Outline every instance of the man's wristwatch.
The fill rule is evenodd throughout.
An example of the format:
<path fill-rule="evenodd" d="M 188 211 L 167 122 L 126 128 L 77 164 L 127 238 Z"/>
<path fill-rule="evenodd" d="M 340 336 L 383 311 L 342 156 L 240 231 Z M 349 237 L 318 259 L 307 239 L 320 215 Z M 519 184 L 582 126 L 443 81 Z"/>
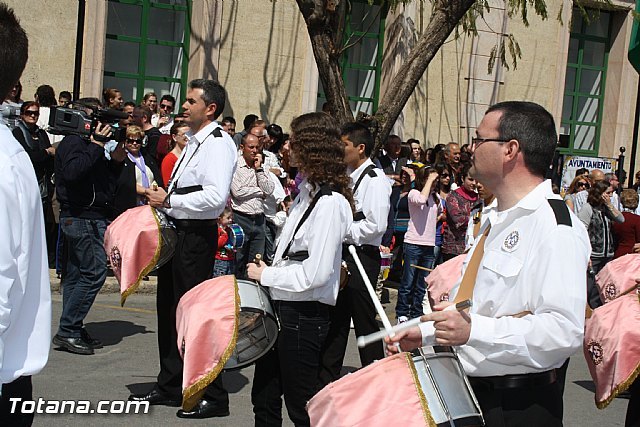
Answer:
<path fill-rule="evenodd" d="M 260 172 L 264 172 L 264 169 L 262 168 L 257 168 L 256 171 L 256 173 Z"/>
<path fill-rule="evenodd" d="M 165 198 L 162 206 L 165 208 L 171 208 L 170 199 L 171 194 L 168 194 Z"/>

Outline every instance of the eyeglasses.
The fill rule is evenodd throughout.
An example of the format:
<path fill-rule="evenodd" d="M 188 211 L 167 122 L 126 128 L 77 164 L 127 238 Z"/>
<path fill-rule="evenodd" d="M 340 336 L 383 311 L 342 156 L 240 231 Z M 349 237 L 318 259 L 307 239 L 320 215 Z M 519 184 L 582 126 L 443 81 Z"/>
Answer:
<path fill-rule="evenodd" d="M 590 184 L 586 182 L 578 182 L 577 185 L 577 187 L 586 187 L 584 188 L 588 189 L 590 188 Z"/>
<path fill-rule="evenodd" d="M 511 139 L 486 138 L 482 138 L 476 137 L 471 139 L 471 147 L 475 147 L 476 149 L 481 145 L 487 142 L 492 142 L 505 143 L 510 141 Z"/>
<path fill-rule="evenodd" d="M 127 143 L 132 144 L 136 144 L 140 145 L 142 141 L 143 140 L 139 139 L 127 138 L 126 141 Z"/>
<path fill-rule="evenodd" d="M 33 110 L 29 110 L 25 111 L 24 115 L 29 116 L 38 117 L 40 115 L 39 111 Z"/>
<path fill-rule="evenodd" d="M 163 109 L 171 111 L 175 108 L 171 105 L 165 104 L 161 104 L 160 107 L 160 109 Z"/>
<path fill-rule="evenodd" d="M 438 177 L 442 178 L 446 178 L 450 177 L 450 174 L 440 174 L 440 176 Z"/>

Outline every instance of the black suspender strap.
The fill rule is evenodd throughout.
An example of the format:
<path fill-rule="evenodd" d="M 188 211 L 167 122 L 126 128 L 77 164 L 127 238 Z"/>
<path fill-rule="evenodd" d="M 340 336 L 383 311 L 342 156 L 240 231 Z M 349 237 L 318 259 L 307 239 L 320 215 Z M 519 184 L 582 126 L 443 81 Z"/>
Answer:
<path fill-rule="evenodd" d="M 196 148 L 187 161 L 185 168 L 196 154 L 200 147 L 208 137 L 212 135 L 217 138 L 223 137 L 221 132 L 219 128 L 215 128 L 211 133 L 204 138 L 203 142 L 199 142 Z M 184 160 L 185 156 L 181 156 L 180 160 L 173 170 L 170 178 L 167 184 L 167 189 L 174 180 L 175 176 L 181 165 Z M 170 194 L 177 190 L 175 185 L 169 193 Z M 181 193 L 176 193 L 179 194 Z"/>
<path fill-rule="evenodd" d="M 554 212 L 555 218 L 556 216 L 556 221 L 558 225 L 563 225 L 572 226 L 572 222 L 569 210 L 566 204 L 563 200 L 555 199 L 548 199 L 548 202 Z"/>
<path fill-rule="evenodd" d="M 353 191 L 354 196 L 363 179 L 367 175 L 374 179 L 377 175 L 375 172 L 376 166 L 373 164 L 371 164 L 362 172 L 354 186 Z M 360 221 L 365 219 L 366 217 L 363 212 L 355 212 L 353 218 L 354 221 Z"/>
<path fill-rule="evenodd" d="M 308 252 L 300 252 L 294 253 L 299 256 L 295 256 L 289 257 L 289 251 L 293 243 L 295 236 L 303 224 L 308 218 L 314 208 L 321 197 L 331 195 L 332 191 L 328 184 L 322 184 L 308 207 L 301 218 L 296 227 L 292 235 L 291 239 L 283 253 L 282 258 L 284 259 L 288 257 L 292 259 L 301 260 L 300 257 L 301 254 L 304 258 L 308 258 Z M 306 256 L 303 254 L 306 253 Z"/>

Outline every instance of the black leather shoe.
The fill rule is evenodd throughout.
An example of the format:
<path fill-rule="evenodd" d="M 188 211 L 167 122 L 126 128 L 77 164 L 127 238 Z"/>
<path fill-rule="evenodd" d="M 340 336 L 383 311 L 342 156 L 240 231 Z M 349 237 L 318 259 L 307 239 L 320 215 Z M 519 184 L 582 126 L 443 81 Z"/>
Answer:
<path fill-rule="evenodd" d="M 82 338 L 70 337 L 62 337 L 56 334 L 52 341 L 55 346 L 62 348 L 72 353 L 86 355 L 90 355 L 94 354 L 93 348 L 86 342 Z"/>
<path fill-rule="evenodd" d="M 140 401 L 149 402 L 150 405 L 161 405 L 175 407 L 179 407 L 182 403 L 181 399 L 173 399 L 165 396 L 161 394 L 154 388 L 149 392 L 145 394 L 133 394 L 128 397 L 128 401 Z"/>
<path fill-rule="evenodd" d="M 214 402 L 202 399 L 191 411 L 178 410 L 176 414 L 179 418 L 201 419 L 205 418 L 218 417 L 223 417 L 231 415 L 227 406 L 223 407 L 219 406 Z"/>
<path fill-rule="evenodd" d="M 103 348 L 103 344 L 101 341 L 90 336 L 88 332 L 85 328 L 81 328 L 81 336 L 84 341 L 91 347 L 94 349 L 98 349 Z"/>

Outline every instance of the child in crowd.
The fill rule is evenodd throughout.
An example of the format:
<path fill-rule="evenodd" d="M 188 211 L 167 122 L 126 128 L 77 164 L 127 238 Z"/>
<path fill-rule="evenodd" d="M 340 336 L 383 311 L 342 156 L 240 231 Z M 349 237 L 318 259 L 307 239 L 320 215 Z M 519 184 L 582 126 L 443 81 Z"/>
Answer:
<path fill-rule="evenodd" d="M 235 270 L 235 250 L 231 244 L 231 239 L 230 239 L 232 231 L 230 225 L 233 220 L 233 213 L 231 208 L 227 206 L 217 220 L 218 228 L 218 248 L 215 255 L 215 260 L 213 272 L 213 277 L 216 277 L 233 274 Z"/>

